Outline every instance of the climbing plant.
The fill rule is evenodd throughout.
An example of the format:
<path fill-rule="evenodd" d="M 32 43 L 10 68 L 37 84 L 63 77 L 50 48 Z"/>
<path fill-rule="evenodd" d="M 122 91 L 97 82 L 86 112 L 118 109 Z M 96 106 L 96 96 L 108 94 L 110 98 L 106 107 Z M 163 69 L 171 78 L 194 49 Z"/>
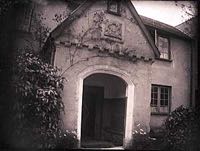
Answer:
<path fill-rule="evenodd" d="M 12 119 L 12 127 L 13 131 L 12 136 L 14 142 L 17 147 L 48 148 L 54 148 L 56 144 L 56 139 L 60 136 L 62 132 L 61 127 L 62 121 L 60 115 L 64 110 L 64 105 L 61 98 L 63 88 L 63 84 L 64 78 L 59 75 L 59 69 L 48 64 L 43 62 L 38 56 L 30 52 L 26 52 L 19 54 L 16 58 L 16 65 L 14 68 L 13 80 L 12 82 L 15 93 L 11 110 L 13 110 Z"/>

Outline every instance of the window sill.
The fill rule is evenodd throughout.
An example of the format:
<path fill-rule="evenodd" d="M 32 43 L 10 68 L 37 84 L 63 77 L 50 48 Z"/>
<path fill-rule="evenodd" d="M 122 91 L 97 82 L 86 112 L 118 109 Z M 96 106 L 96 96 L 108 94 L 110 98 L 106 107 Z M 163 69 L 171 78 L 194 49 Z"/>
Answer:
<path fill-rule="evenodd" d="M 174 60 L 161 58 L 156 58 L 156 59 L 161 61 L 172 62 Z"/>
<path fill-rule="evenodd" d="M 170 114 L 168 113 L 162 113 L 156 112 L 152 112 L 151 115 L 155 115 L 168 116 Z"/>

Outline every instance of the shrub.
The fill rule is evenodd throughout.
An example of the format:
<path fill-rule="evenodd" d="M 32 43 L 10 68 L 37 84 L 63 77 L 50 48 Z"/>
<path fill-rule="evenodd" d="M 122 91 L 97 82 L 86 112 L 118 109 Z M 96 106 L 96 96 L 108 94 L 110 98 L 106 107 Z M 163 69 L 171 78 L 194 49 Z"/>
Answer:
<path fill-rule="evenodd" d="M 71 131 L 65 130 L 67 131 L 63 131 L 59 137 L 57 141 L 56 147 L 54 148 L 59 149 L 73 149 L 77 147 L 78 139 L 77 140 L 77 135 L 75 131 Z"/>
<path fill-rule="evenodd" d="M 140 124 L 137 124 L 133 132 L 133 140 L 132 144 L 130 148 L 136 150 L 145 150 L 149 149 L 150 146 L 152 142 L 151 138 L 150 138 L 148 133 L 143 130 L 143 128 L 141 128 Z"/>
<path fill-rule="evenodd" d="M 56 139 L 60 136 L 62 132 L 60 127 L 62 122 L 60 116 L 61 112 L 64 111 L 64 105 L 62 101 L 61 96 L 63 88 L 63 82 L 64 78 L 59 75 L 59 69 L 48 64 L 43 62 L 38 56 L 30 52 L 26 52 L 18 55 L 16 61 L 16 65 L 14 68 L 14 72 L 13 83 L 15 92 L 13 101 L 12 106 L 13 113 L 12 115 L 13 119 L 11 123 L 13 131 L 12 136 L 14 143 L 17 147 L 40 148 L 54 148 L 56 145 Z"/>
<path fill-rule="evenodd" d="M 182 106 L 180 106 L 170 114 L 165 123 L 166 131 L 166 137 L 165 137 L 168 144 L 168 149 L 172 150 L 181 151 L 187 151 L 200 150 L 200 146 L 198 141 L 200 140 L 200 131 L 199 133 L 200 127 L 200 119 L 199 115 L 200 111 L 199 108 L 194 109 L 190 108 L 185 108 Z"/>

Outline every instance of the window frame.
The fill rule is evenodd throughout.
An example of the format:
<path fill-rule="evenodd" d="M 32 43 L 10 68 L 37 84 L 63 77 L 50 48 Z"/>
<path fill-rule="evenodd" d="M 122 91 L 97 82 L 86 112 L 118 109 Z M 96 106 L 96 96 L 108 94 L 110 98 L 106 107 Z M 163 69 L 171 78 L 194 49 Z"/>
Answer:
<path fill-rule="evenodd" d="M 172 91 L 172 87 L 170 86 L 164 85 L 152 84 L 151 87 L 151 97 L 150 106 L 152 110 L 152 107 L 158 108 L 158 110 L 156 111 L 152 111 L 151 109 L 151 115 L 169 115 L 169 114 L 171 111 L 171 107 Z M 166 104 L 169 104 L 165 106 L 161 106 L 161 88 L 167 88 L 168 90 L 168 103 Z M 155 87 L 158 89 L 157 92 L 157 105 L 152 105 L 152 88 Z M 165 107 L 167 106 L 167 112 L 164 112 L 160 111 L 161 107 Z"/>
<path fill-rule="evenodd" d="M 114 15 L 121 16 L 121 0 L 114 0 L 117 4 L 117 11 L 116 12 L 111 10 L 110 8 L 111 4 L 110 5 L 111 1 L 114 1 L 112 0 L 107 0 L 107 12 Z"/>
<path fill-rule="evenodd" d="M 171 46 L 171 42 L 170 35 L 167 35 L 169 34 L 163 32 L 159 30 L 148 26 L 148 30 L 150 34 L 151 35 L 154 42 L 159 52 L 161 52 L 158 48 L 158 38 L 159 36 L 163 38 L 167 38 L 168 42 L 168 59 L 164 58 L 160 58 L 162 57 L 160 56 L 157 58 L 155 59 L 163 61 L 172 62 Z"/>
<path fill-rule="evenodd" d="M 160 54 L 159 60 L 160 59 L 165 60 L 171 60 L 171 52 L 170 39 L 168 36 L 155 32 L 158 34 L 155 34 L 156 44 L 157 47 L 161 55 L 161 49 L 160 51 L 158 47 L 159 43 L 159 37 L 167 39 L 168 43 L 168 58 L 162 58 Z"/>

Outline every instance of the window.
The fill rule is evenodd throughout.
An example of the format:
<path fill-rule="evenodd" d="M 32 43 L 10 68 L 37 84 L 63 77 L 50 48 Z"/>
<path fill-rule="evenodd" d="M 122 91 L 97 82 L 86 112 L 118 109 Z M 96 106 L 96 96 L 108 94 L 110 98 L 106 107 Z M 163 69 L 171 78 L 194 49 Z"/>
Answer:
<path fill-rule="evenodd" d="M 160 52 L 160 58 L 166 60 L 171 60 L 170 44 L 170 41 L 168 37 L 159 33 L 156 29 L 149 29 L 149 32 L 152 37 L 152 38 L 155 43 L 155 44 Z"/>
<path fill-rule="evenodd" d="M 158 39 L 157 44 L 158 49 L 160 52 L 160 58 L 161 58 L 165 59 L 170 60 L 170 56 L 169 43 L 169 39 L 165 37 L 158 35 Z"/>
<path fill-rule="evenodd" d="M 120 0 L 108 0 L 108 3 L 107 8 L 108 12 L 116 15 L 120 15 Z"/>
<path fill-rule="evenodd" d="M 168 114 L 170 110 L 170 106 L 171 94 L 171 87 L 167 86 L 156 85 L 152 85 L 151 90 L 151 113 L 155 113 Z"/>

